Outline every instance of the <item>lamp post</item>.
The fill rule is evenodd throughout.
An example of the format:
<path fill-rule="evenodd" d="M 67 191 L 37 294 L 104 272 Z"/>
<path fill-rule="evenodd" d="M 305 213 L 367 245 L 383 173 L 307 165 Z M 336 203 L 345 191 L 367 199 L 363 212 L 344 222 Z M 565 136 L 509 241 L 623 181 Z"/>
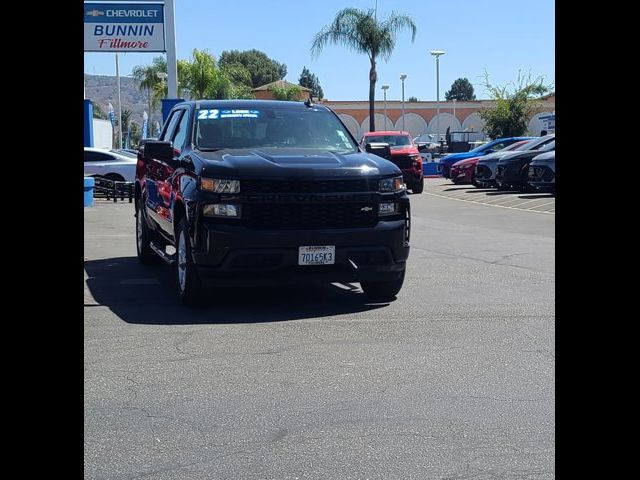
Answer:
<path fill-rule="evenodd" d="M 403 73 L 400 77 L 400 78 L 402 82 L 402 129 L 404 132 L 405 128 L 404 107 L 404 81 L 407 77 L 407 75 Z"/>
<path fill-rule="evenodd" d="M 438 142 L 440 143 L 440 139 L 439 134 L 440 136 L 439 119 L 440 110 L 439 95 L 439 56 L 444 55 L 446 52 L 439 50 L 433 50 L 429 52 L 431 55 L 436 57 L 436 75 L 437 103 L 436 130 L 436 137 Z"/>
<path fill-rule="evenodd" d="M 384 95 L 384 117 L 385 117 L 384 121 L 385 127 L 385 132 L 387 129 L 387 108 L 386 97 L 386 93 L 389 88 L 389 85 L 382 85 L 381 87 L 383 91 Z"/>
<path fill-rule="evenodd" d="M 453 115 L 455 119 L 456 116 L 455 112 L 456 106 L 456 100 L 454 97 L 453 102 Z"/>
<path fill-rule="evenodd" d="M 119 63 L 118 52 L 115 52 L 116 79 L 117 87 L 118 109 L 118 126 L 119 124 L 118 133 L 118 148 L 122 149 L 122 114 L 121 95 L 121 91 L 119 69 Z"/>

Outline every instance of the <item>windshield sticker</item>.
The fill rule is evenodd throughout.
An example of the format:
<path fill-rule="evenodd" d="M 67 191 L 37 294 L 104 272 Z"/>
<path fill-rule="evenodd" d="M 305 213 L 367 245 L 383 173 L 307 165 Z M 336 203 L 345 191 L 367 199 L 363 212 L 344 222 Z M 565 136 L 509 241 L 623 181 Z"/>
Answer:
<path fill-rule="evenodd" d="M 345 147 L 350 148 L 351 146 L 351 145 L 346 135 L 340 130 L 335 131 L 337 132 L 343 142 Z"/>
<path fill-rule="evenodd" d="M 259 118 L 259 110 L 243 110 L 235 109 L 233 110 L 221 110 L 220 118 Z"/>
<path fill-rule="evenodd" d="M 219 110 L 215 109 L 207 110 L 209 109 L 205 109 L 203 110 L 199 110 L 197 119 L 199 120 L 212 119 L 216 119 L 218 118 Z"/>
<path fill-rule="evenodd" d="M 203 109 L 198 111 L 197 119 L 200 120 L 216 119 L 227 118 L 260 118 L 260 110 L 232 109 L 225 109 L 221 110 L 217 109 Z"/>

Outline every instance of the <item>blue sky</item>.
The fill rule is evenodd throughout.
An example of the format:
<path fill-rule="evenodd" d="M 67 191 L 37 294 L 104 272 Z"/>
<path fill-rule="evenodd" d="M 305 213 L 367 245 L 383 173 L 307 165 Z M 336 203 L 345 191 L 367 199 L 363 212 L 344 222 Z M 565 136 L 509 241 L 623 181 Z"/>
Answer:
<path fill-rule="evenodd" d="M 504 85 L 515 80 L 519 70 L 545 76 L 547 82 L 555 81 L 555 1 L 541 0 L 533 3 L 522 0 L 458 0 L 436 2 L 417 0 L 378 0 L 378 17 L 385 17 L 392 11 L 412 16 L 418 29 L 414 44 L 406 32 L 399 35 L 393 55 L 388 62 L 377 60 L 378 78 L 376 98 L 382 99 L 381 84 L 390 84 L 387 100 L 399 100 L 401 96 L 400 74 L 408 74 L 405 84 L 405 99 L 414 95 L 420 100 L 436 100 L 435 59 L 428 52 L 434 48 L 447 52 L 440 59 L 440 99 L 458 77 L 467 77 L 474 86 L 477 98 L 488 98 L 481 83 L 484 70 L 488 71 L 492 84 Z M 368 100 L 368 58 L 340 46 L 327 46 L 318 58 L 311 59 L 310 48 L 314 34 L 332 20 L 336 12 L 345 7 L 365 9 L 375 7 L 375 0 L 296 0 L 256 1 L 176 0 L 176 30 L 178 58 L 188 59 L 193 48 L 209 50 L 217 58 L 222 51 L 257 49 L 287 66 L 287 80 L 296 83 L 304 65 L 318 77 L 326 98 L 330 100 Z M 85 73 L 103 75 L 115 75 L 114 53 L 84 53 Z M 133 66 L 150 63 L 155 54 L 120 53 L 120 75 L 129 75 Z"/>

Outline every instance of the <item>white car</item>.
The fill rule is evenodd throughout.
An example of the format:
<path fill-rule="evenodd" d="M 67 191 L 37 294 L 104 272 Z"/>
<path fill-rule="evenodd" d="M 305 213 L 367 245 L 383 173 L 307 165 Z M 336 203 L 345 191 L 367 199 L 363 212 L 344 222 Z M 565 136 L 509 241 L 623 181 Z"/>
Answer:
<path fill-rule="evenodd" d="M 84 176 L 102 176 L 111 180 L 133 182 L 135 178 L 135 172 L 137 161 L 137 156 L 131 152 L 126 150 L 121 150 L 84 147 Z"/>

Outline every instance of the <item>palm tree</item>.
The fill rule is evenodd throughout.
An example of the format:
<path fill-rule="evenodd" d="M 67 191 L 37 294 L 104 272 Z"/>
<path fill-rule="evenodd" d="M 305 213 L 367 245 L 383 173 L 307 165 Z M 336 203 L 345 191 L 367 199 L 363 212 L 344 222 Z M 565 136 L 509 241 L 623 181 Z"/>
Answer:
<path fill-rule="evenodd" d="M 155 57 L 150 65 L 137 66 L 133 68 L 132 73 L 133 77 L 138 83 L 139 89 L 142 91 L 146 90 L 148 99 L 149 111 L 149 124 L 151 124 L 152 106 L 157 108 L 158 104 L 157 96 L 154 94 L 159 86 L 163 81 L 159 74 L 167 71 L 166 60 L 162 57 Z"/>
<path fill-rule="evenodd" d="M 366 54 L 369 58 L 371 66 L 369 74 L 369 111 L 370 131 L 375 131 L 375 114 L 374 110 L 375 94 L 375 85 L 377 81 L 376 60 L 380 55 L 385 61 L 389 59 L 395 47 L 397 33 L 404 29 L 409 29 L 412 34 L 411 40 L 414 41 L 417 29 L 413 19 L 407 15 L 392 13 L 387 19 L 378 21 L 374 10 L 361 10 L 353 8 L 345 8 L 337 13 L 332 23 L 324 27 L 315 35 L 311 49 L 312 56 L 317 57 L 325 46 L 330 43 L 343 45 L 357 52 Z"/>

